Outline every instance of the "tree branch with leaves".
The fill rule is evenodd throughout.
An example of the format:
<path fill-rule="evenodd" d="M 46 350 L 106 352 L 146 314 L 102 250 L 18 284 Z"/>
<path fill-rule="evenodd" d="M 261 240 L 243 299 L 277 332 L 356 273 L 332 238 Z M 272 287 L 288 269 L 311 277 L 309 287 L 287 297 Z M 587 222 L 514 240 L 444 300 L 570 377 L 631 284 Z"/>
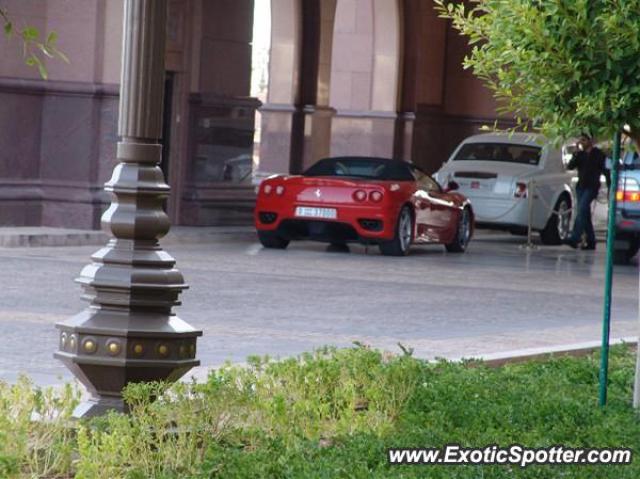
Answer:
<path fill-rule="evenodd" d="M 637 140 L 640 135 L 640 0 L 473 0 L 465 2 L 446 0 L 434 0 L 440 17 L 451 20 L 453 27 L 469 39 L 471 51 L 464 59 L 464 68 L 469 69 L 492 91 L 499 105 L 499 113 L 513 115 L 520 126 L 538 129 L 551 138 L 569 137 L 586 130 L 601 138 L 609 138 L 624 125 L 629 125 L 632 134 Z"/>
<path fill-rule="evenodd" d="M 41 36 L 41 32 L 35 27 L 31 26 L 25 26 L 21 28 L 16 27 L 14 23 L 10 18 L 8 13 L 4 8 L 0 7 L 0 18 L 4 24 L 3 28 L 5 36 L 9 39 L 16 37 L 22 39 L 23 55 L 25 62 L 28 66 L 36 68 L 43 79 L 48 79 L 48 72 L 45 63 L 46 58 L 57 58 L 69 64 L 67 56 L 57 48 L 58 35 L 54 30 Z"/>

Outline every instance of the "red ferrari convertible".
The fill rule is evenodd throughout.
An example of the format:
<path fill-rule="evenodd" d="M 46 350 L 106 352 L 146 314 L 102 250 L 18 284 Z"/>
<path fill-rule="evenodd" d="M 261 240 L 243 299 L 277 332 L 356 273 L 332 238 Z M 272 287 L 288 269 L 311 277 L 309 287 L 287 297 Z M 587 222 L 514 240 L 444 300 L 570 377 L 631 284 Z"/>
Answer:
<path fill-rule="evenodd" d="M 280 175 L 267 178 L 259 186 L 255 216 L 255 223 L 260 241 L 265 248 L 286 248 L 291 240 L 306 239 L 323 241 L 338 245 L 354 242 L 377 244 L 384 255 L 403 256 L 407 254 L 411 244 L 441 243 L 450 252 L 465 252 L 474 228 L 474 215 L 469 199 L 451 190 L 457 185 L 451 183 L 446 191 L 428 175 L 412 164 L 397 160 L 363 157 L 339 157 L 320 160 L 301 175 L 289 176 Z"/>

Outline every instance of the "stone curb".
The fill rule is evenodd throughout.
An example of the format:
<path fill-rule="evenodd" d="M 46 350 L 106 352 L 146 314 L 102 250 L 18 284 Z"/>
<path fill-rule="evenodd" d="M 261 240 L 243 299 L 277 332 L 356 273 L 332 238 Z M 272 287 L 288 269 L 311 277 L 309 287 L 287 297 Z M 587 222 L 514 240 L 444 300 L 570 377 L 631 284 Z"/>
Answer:
<path fill-rule="evenodd" d="M 0 247 L 6 248 L 27 247 L 66 246 L 77 246 L 105 244 L 109 237 L 103 231 L 81 230 L 69 230 L 61 229 L 57 232 L 54 228 L 41 231 L 30 231 L 38 228 L 31 228 L 27 231 L 18 231 L 18 228 L 11 228 L 12 231 L 0 231 Z"/>
<path fill-rule="evenodd" d="M 472 368 L 474 362 L 481 363 L 489 367 L 495 368 L 511 364 L 517 364 L 532 361 L 543 361 L 555 357 L 577 357 L 586 356 L 602 348 L 599 340 L 565 345 L 523 349 L 512 351 L 488 354 L 480 356 L 451 358 L 442 358 L 447 361 L 454 362 L 468 362 Z M 194 378 L 199 382 L 205 381 L 209 371 L 219 368 L 223 364 L 211 366 L 200 366 L 193 369 L 181 380 L 188 381 Z M 637 345 L 638 337 L 624 337 L 612 339 L 610 345 L 630 344 Z M 245 360 L 231 363 L 235 366 L 247 366 Z M 293 356 L 278 357 L 279 361 Z M 427 362 L 435 362 L 439 359 L 432 359 Z"/>
<path fill-rule="evenodd" d="M 86 246 L 101 246 L 106 244 L 110 236 L 99 230 L 77 230 L 60 228 L 36 227 L 14 227 L 4 228 L 0 227 L 0 248 Z M 200 243 L 223 241 L 231 241 L 237 239 L 244 239 L 248 237 L 255 237 L 255 229 L 250 226 L 240 226 L 236 227 L 174 227 L 165 238 L 161 239 L 161 244 Z"/>
<path fill-rule="evenodd" d="M 489 354 L 476 357 L 466 358 L 462 357 L 453 359 L 450 361 L 472 361 L 477 360 L 490 367 L 499 367 L 504 365 L 521 363 L 529 361 L 541 361 L 546 360 L 552 357 L 562 357 L 566 356 L 575 357 L 586 356 L 601 349 L 601 341 L 591 341 L 587 342 L 557 346 L 523 349 L 501 353 Z M 630 344 L 637 345 L 638 337 L 624 337 L 612 339 L 610 345 Z"/>

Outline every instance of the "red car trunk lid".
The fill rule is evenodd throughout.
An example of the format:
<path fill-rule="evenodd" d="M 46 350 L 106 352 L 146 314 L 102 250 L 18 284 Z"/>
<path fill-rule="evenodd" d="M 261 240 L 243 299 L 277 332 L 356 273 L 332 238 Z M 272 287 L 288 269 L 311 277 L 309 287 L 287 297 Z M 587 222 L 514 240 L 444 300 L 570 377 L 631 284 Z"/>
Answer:
<path fill-rule="evenodd" d="M 285 183 L 286 194 L 294 196 L 297 202 L 308 203 L 329 203 L 333 204 L 348 203 L 354 203 L 352 195 L 357 190 L 363 190 L 368 194 L 375 190 L 384 192 L 384 187 L 387 182 L 373 182 L 369 180 L 361 180 L 350 178 L 318 177 L 292 177 Z"/>

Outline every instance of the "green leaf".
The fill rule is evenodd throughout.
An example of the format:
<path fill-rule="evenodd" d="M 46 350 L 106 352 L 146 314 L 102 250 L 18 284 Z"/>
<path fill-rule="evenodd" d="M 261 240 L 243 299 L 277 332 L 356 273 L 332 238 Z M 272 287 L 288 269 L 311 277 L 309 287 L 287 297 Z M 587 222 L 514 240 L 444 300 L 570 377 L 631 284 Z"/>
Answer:
<path fill-rule="evenodd" d="M 52 46 L 49 48 L 52 53 L 63 61 L 68 64 L 70 64 L 70 60 L 69 59 L 63 52 Z"/>
<path fill-rule="evenodd" d="M 39 50 L 43 52 L 44 55 L 50 58 L 53 58 L 54 56 L 53 52 L 46 45 L 41 43 L 38 43 L 36 44 Z"/>
<path fill-rule="evenodd" d="M 51 31 L 48 35 L 45 44 L 48 46 L 52 46 L 56 44 L 58 39 L 58 35 L 56 31 Z"/>
<path fill-rule="evenodd" d="M 40 75 L 44 80 L 48 79 L 48 73 L 45 67 L 40 58 L 36 55 L 32 53 L 26 60 L 25 63 L 30 66 L 37 66 Z"/>
<path fill-rule="evenodd" d="M 4 32 L 7 37 L 8 37 L 12 36 L 13 32 L 13 26 L 12 22 L 6 22 L 4 26 Z"/>
<path fill-rule="evenodd" d="M 22 30 L 22 36 L 25 42 L 29 42 L 34 41 L 38 39 L 40 34 L 38 29 L 36 27 L 28 26 Z"/>
<path fill-rule="evenodd" d="M 45 80 L 49 79 L 48 78 L 48 73 L 46 69 L 42 63 L 38 63 L 38 68 L 40 76 Z"/>

